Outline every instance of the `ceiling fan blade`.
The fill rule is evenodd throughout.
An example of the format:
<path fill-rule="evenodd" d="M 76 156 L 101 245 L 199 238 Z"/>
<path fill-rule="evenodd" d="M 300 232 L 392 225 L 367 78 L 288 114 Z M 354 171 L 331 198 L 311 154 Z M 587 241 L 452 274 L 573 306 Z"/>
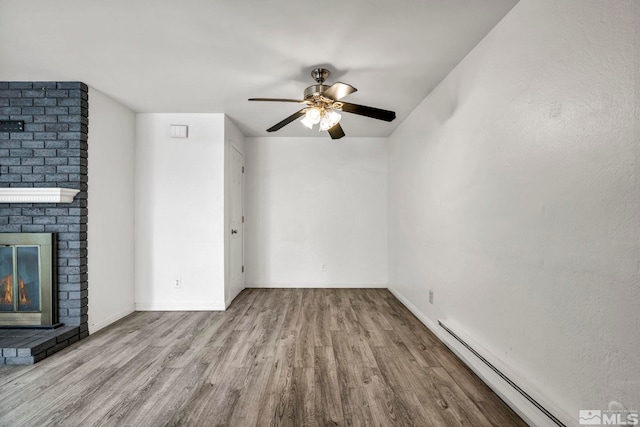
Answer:
<path fill-rule="evenodd" d="M 249 101 L 260 101 L 281 102 L 286 102 L 303 103 L 307 101 L 303 100 L 291 99 L 269 98 L 250 98 Z"/>
<path fill-rule="evenodd" d="M 355 87 L 341 82 L 337 82 L 324 91 L 323 96 L 327 97 L 334 100 L 338 100 L 358 90 Z"/>
<path fill-rule="evenodd" d="M 393 111 L 385 110 L 373 107 L 359 105 L 355 104 L 347 103 L 343 103 L 341 110 L 347 112 L 364 116 L 389 122 L 393 121 L 396 117 L 396 113 Z"/>
<path fill-rule="evenodd" d="M 345 134 L 340 124 L 341 123 L 338 123 L 332 127 L 328 129 L 328 133 L 329 133 L 332 139 L 339 139 L 345 136 Z"/>
<path fill-rule="evenodd" d="M 306 112 L 306 108 L 301 110 L 300 110 L 268 129 L 267 128 L 267 132 L 273 132 L 278 130 L 297 119 L 303 116 Z"/>

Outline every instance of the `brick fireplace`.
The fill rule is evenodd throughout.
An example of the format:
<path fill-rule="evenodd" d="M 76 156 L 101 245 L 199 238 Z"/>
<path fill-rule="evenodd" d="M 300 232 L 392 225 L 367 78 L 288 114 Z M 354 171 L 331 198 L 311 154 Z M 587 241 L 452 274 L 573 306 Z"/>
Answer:
<path fill-rule="evenodd" d="M 0 203 L 0 233 L 55 233 L 56 239 L 58 321 L 65 325 L 57 330 L 32 332 L 33 344 L 31 348 L 10 346 L 12 340 L 17 341 L 21 333 L 23 343 L 25 331 L 0 329 L 0 363 L 33 363 L 88 335 L 87 225 L 87 173 L 88 87 L 81 82 L 0 82 L 0 119 L 24 122 L 23 131 L 0 130 L 0 188 L 70 188 L 80 190 L 71 203 Z"/>

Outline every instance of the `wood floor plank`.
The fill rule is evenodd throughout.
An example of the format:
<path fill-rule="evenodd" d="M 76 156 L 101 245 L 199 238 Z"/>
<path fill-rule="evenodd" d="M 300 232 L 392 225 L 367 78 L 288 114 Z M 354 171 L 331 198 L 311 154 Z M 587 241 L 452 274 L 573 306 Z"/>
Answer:
<path fill-rule="evenodd" d="M 54 423 L 61 425 L 113 425 L 119 423 L 121 418 L 136 408 L 140 401 L 147 399 L 147 393 L 165 370 L 166 363 L 171 353 L 171 348 L 151 347 L 119 369 L 112 373 L 107 371 L 93 381 L 93 387 L 74 387 L 73 393 L 68 393 L 65 397 L 56 403 L 59 410 Z M 46 425 L 47 413 L 39 420 L 37 425 Z M 96 405 L 95 409 L 88 414 L 82 409 Z"/>
<path fill-rule="evenodd" d="M 301 312 L 299 318 L 296 332 L 295 355 L 295 367 L 302 368 L 314 368 L 315 342 L 314 313 L 310 298 L 303 297 L 300 302 L 301 306 Z"/>
<path fill-rule="evenodd" d="M 291 393 L 289 394 L 291 411 L 288 424 L 293 427 L 312 427 L 317 425 L 315 417 L 315 399 L 314 376 L 314 368 L 296 367 L 293 370 Z"/>
<path fill-rule="evenodd" d="M 383 289 L 249 289 L 242 291 L 226 312 L 137 312 L 127 317 L 33 366 L 0 366 L 0 425 L 15 426 L 207 426 L 439 426 L 522 426 L 527 425 L 458 359 L 388 291 Z"/>
<path fill-rule="evenodd" d="M 206 365 L 202 364 L 194 364 L 186 368 L 169 368 L 166 375 L 160 380 L 156 382 L 154 390 L 149 393 L 148 397 L 141 402 L 141 406 L 136 410 L 130 412 L 128 417 L 122 420 L 121 425 L 130 426 L 142 426 L 146 425 L 162 426 L 170 424 L 176 412 L 185 404 L 194 388 L 194 384 L 198 384 L 206 369 Z"/>
<path fill-rule="evenodd" d="M 183 421 L 185 425 L 204 426 L 231 425 L 229 423 L 237 404 L 243 388 L 247 380 L 250 368 L 230 368 L 223 372 L 217 383 L 206 382 L 198 389 L 194 395 L 194 399 L 190 401 L 185 412 L 185 418 Z"/>
<path fill-rule="evenodd" d="M 398 411 L 398 405 L 393 392 L 386 383 L 383 376 L 378 368 L 372 368 L 370 379 L 365 382 L 365 390 L 368 403 L 372 416 L 377 424 L 381 426 L 405 426 L 412 425 L 402 417 L 403 410 Z"/>
<path fill-rule="evenodd" d="M 394 348 L 382 347 L 374 347 L 373 351 L 380 366 L 379 370 L 386 383 L 393 390 L 400 393 L 409 408 L 409 412 L 424 425 L 441 426 L 456 425 L 457 421 L 447 411 L 448 405 L 436 388 L 436 382 L 432 378 L 428 369 L 394 356 L 396 353 Z"/>
<path fill-rule="evenodd" d="M 345 331 L 335 331 L 332 335 L 333 347 L 335 358 L 337 375 L 340 388 L 340 396 L 342 403 L 342 408 L 346 424 L 356 426 L 366 426 L 375 424 L 370 410 L 367 403 L 366 393 L 364 389 L 365 381 L 370 378 L 367 374 L 368 362 L 360 351 L 358 339 L 357 337 L 350 338 L 349 334 Z"/>
<path fill-rule="evenodd" d="M 278 343 L 276 351 L 276 355 L 272 363 L 272 367 L 268 381 L 268 386 L 265 391 L 265 399 L 263 399 L 258 417 L 260 419 L 271 419 L 275 425 L 288 425 L 291 417 L 291 400 L 295 346 L 295 339 L 289 338 Z"/>
<path fill-rule="evenodd" d="M 272 358 L 267 358 L 263 359 L 256 359 L 252 367 L 250 378 L 237 403 L 236 408 L 229 421 L 229 426 L 257 426 L 260 422 L 261 408 L 266 405 L 268 398 L 267 388 L 269 387 L 269 380 L 274 363 Z"/>
<path fill-rule="evenodd" d="M 57 414 L 58 410 L 64 408 L 68 403 L 77 401 L 81 397 L 96 396 L 96 411 L 102 410 L 108 406 L 103 403 L 102 399 L 118 400 L 122 388 L 128 383 L 138 386 L 133 380 L 150 367 L 157 358 L 163 356 L 153 352 L 140 352 L 137 357 L 133 358 L 121 368 L 111 365 L 99 370 L 89 364 L 83 365 L 82 369 L 76 370 L 41 394 L 49 397 L 45 399 L 26 399 L 23 404 L 0 419 L 0 425 L 17 425 L 23 422 L 29 425 L 46 425 L 46 420 L 50 419 L 52 414 Z M 92 378 L 92 382 L 86 382 L 87 378 Z M 171 349 L 164 349 L 163 352 L 167 352 Z"/>
<path fill-rule="evenodd" d="M 60 365 L 64 365 L 65 355 L 71 353 L 66 348 L 58 357 L 45 359 L 41 364 L 37 365 L 38 369 L 31 371 L 35 373 L 44 372 L 49 374 L 25 376 L 20 379 L 22 386 L 15 390 L 7 397 L 2 400 L 3 406 L 0 412 L 0 425 L 6 418 L 5 408 L 34 412 L 38 410 L 40 404 L 48 404 L 49 402 L 38 400 L 32 402 L 29 398 L 35 394 L 52 396 L 54 400 L 70 395 L 75 391 L 84 391 L 102 383 L 100 379 L 104 377 L 108 378 L 117 373 L 127 372 L 133 365 L 134 369 L 137 363 L 146 361 L 145 357 L 139 357 L 146 348 L 146 344 L 142 342 L 129 348 L 129 351 L 110 355 L 107 349 L 99 347 L 82 347 L 71 361 L 67 361 L 68 364 L 80 363 L 74 369 L 66 371 L 62 369 L 65 375 L 60 375 Z M 87 377 L 93 377 L 94 381 L 88 385 L 84 383 Z M 91 363 L 87 363 L 85 357 L 89 357 Z M 0 394 L 1 394 L 6 387 L 1 387 Z"/>
<path fill-rule="evenodd" d="M 457 358 L 450 357 L 450 351 L 443 346 L 432 350 L 431 354 L 434 354 L 436 359 L 441 365 L 464 391 L 476 401 L 480 401 L 484 400 L 486 396 L 491 394 L 488 386 L 481 381 L 464 363 Z"/>
<path fill-rule="evenodd" d="M 333 349 L 332 347 L 316 347 L 315 352 L 315 361 L 314 372 L 316 419 L 318 425 L 329 425 L 338 426 L 345 425 L 340 394 L 340 386 L 338 380 L 336 366 Z"/>
<path fill-rule="evenodd" d="M 477 426 L 490 426 L 491 424 L 480 410 L 472 399 L 467 395 L 464 392 L 443 368 L 428 368 L 436 382 L 436 388 L 446 403 L 448 408 L 455 416 L 457 420 L 462 424 L 467 424 Z"/>
<path fill-rule="evenodd" d="M 422 413 L 415 405 L 416 401 L 412 395 L 425 392 L 419 383 L 415 382 L 415 378 L 406 375 L 406 372 L 416 373 L 420 368 L 415 364 L 411 364 L 411 366 L 407 366 L 407 362 L 395 356 L 396 350 L 387 346 L 373 346 L 372 350 L 375 356 L 379 369 L 380 375 L 384 388 L 385 394 L 390 396 L 394 409 L 394 414 L 402 425 L 426 425 L 430 424 L 431 420 L 422 419 Z"/>
<path fill-rule="evenodd" d="M 329 304 L 328 293 L 331 290 L 323 289 L 313 289 L 313 297 L 314 305 L 313 309 L 315 318 L 314 320 L 315 334 L 315 347 L 322 347 L 326 346 L 331 347 L 331 328 L 332 322 Z"/>
<path fill-rule="evenodd" d="M 285 339 L 294 334 L 298 330 L 300 322 L 300 317 L 302 313 L 302 289 L 292 289 L 286 304 L 287 308 L 284 316 L 280 338 Z"/>

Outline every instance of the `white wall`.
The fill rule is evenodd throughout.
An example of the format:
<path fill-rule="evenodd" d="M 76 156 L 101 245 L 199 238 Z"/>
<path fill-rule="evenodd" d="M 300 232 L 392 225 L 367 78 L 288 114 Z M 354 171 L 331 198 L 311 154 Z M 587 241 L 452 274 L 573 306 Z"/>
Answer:
<path fill-rule="evenodd" d="M 136 174 L 136 310 L 220 310 L 224 307 L 224 114 L 137 114 Z M 171 138 L 168 131 L 171 124 L 189 125 L 189 135 L 187 139 Z M 181 278 L 181 288 L 174 288 L 175 278 Z"/>
<path fill-rule="evenodd" d="M 231 172 L 231 150 L 235 149 L 239 152 L 244 155 L 244 136 L 229 117 L 225 115 L 224 126 L 225 148 L 224 171 L 225 175 L 224 200 L 224 211 L 225 219 L 224 226 L 225 252 L 224 256 L 225 260 L 225 307 L 228 307 L 242 289 L 234 289 L 231 283 L 231 277 L 230 273 L 231 265 L 231 241 L 230 237 L 231 223 L 231 193 L 232 189 L 230 184 L 231 178 L 230 174 Z"/>
<path fill-rule="evenodd" d="M 522 0 L 389 138 L 389 226 L 390 288 L 426 322 L 436 329 L 437 320 L 442 318 L 481 346 L 486 355 L 569 425 L 577 425 L 578 409 L 605 409 L 612 399 L 640 410 L 640 294 L 639 290 L 640 208 L 638 162 L 640 147 L 638 120 L 640 3 L 631 1 Z M 541 425 L 548 423 L 520 401 L 520 408 Z M 427 302 L 428 289 L 435 290 L 434 306 Z M 464 350 L 459 350 L 473 364 L 476 359 Z M 485 373 L 500 388 L 500 380 Z"/>
<path fill-rule="evenodd" d="M 245 138 L 245 282 L 248 287 L 387 287 L 387 181 L 386 138 L 344 138 L 336 142 L 328 138 Z"/>
<path fill-rule="evenodd" d="M 89 305 L 88 310 L 89 332 L 93 333 L 126 315 L 134 311 L 134 179 L 135 113 L 93 88 L 89 88 L 89 126 L 88 155 L 89 159 L 88 176 L 89 185 L 88 210 L 88 260 L 89 282 L 88 291 Z"/>

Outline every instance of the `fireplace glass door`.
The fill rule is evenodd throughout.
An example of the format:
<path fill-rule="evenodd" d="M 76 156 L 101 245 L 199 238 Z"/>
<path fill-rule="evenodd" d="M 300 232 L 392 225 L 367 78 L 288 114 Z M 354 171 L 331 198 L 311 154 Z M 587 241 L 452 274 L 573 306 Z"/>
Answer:
<path fill-rule="evenodd" d="M 0 233 L 0 326 L 46 326 L 55 324 L 57 320 L 56 300 L 52 297 L 56 296 L 55 277 L 55 267 L 53 255 L 55 247 L 54 235 L 50 233 Z"/>
<path fill-rule="evenodd" d="M 0 248 L 0 312 L 40 312 L 40 279 L 39 246 L 5 246 Z"/>

